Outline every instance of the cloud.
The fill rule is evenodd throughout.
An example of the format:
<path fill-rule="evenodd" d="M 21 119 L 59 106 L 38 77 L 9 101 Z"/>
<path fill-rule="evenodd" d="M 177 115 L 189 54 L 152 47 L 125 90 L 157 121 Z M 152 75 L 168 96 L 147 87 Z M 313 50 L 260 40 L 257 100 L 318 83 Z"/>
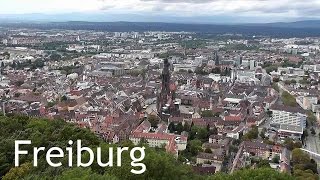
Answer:
<path fill-rule="evenodd" d="M 217 0 L 142 0 L 140 1 L 151 2 L 156 2 L 171 3 L 184 3 L 199 4 L 208 3 L 216 1 Z"/>
<path fill-rule="evenodd" d="M 98 12 L 116 14 L 128 14 L 157 15 L 161 15 L 185 17 L 195 17 L 206 16 L 210 17 L 219 16 L 230 16 L 234 17 L 238 16 L 243 17 L 262 17 L 266 19 L 281 18 L 295 18 L 297 19 L 302 18 L 306 19 L 311 18 L 320 18 L 320 0 L 44 0 L 1 0 L 0 14 L 35 13 L 46 13 L 83 12 L 94 13 Z"/>
<path fill-rule="evenodd" d="M 140 0 L 142 1 L 149 2 L 153 1 L 154 2 L 171 3 L 182 3 L 197 4 L 201 4 L 210 3 L 217 2 L 221 1 L 228 2 L 227 0 Z M 245 1 L 251 2 L 249 1 L 269 1 L 267 0 L 236 0 L 239 1 L 239 2 L 242 1 L 244 2 Z"/>
<path fill-rule="evenodd" d="M 320 1 L 318 0 L 258 0 L 142 0 L 140 1 L 154 2 L 158 3 L 159 6 L 164 5 L 164 6 L 175 7 L 176 11 L 184 11 L 191 14 L 196 15 L 205 15 L 228 14 L 236 14 L 240 16 L 270 16 L 271 19 L 273 16 L 302 17 L 320 17 Z"/>
<path fill-rule="evenodd" d="M 114 12 L 152 13 L 156 14 L 158 13 L 182 16 L 204 16 L 227 15 L 250 16 L 277 17 L 281 16 L 291 18 L 306 17 L 304 18 L 313 17 L 320 17 L 320 0 L 115 0 L 97 0 L 105 3 L 107 7 L 112 6 L 112 8 L 107 8 L 108 10 L 113 9 Z M 106 8 L 99 8 L 102 10 Z"/>

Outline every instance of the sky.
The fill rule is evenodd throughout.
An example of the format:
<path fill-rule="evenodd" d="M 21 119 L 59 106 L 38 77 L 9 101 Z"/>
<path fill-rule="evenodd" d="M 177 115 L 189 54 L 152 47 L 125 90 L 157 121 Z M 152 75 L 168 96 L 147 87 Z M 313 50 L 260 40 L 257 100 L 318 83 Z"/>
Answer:
<path fill-rule="evenodd" d="M 57 15 L 58 19 L 65 20 L 81 20 L 82 17 L 85 20 L 91 19 L 92 21 L 99 20 L 104 16 L 113 17 L 109 19 L 113 21 L 122 20 L 127 20 L 127 16 L 134 15 L 133 21 L 140 21 L 147 20 L 154 21 L 158 18 L 168 20 L 186 21 L 211 22 L 219 22 L 224 19 L 227 22 L 267 22 L 290 21 L 312 19 L 318 19 L 320 16 L 320 0 L 0 0 L 0 18 L 10 17 L 21 17 L 26 14 L 45 14 L 45 17 L 49 19 Z M 58 16 L 58 15 L 74 13 L 68 17 Z M 32 19 L 32 16 L 25 16 L 27 17 Z M 39 19 L 39 15 L 34 17 Z M 85 14 L 89 17 L 84 18 Z"/>

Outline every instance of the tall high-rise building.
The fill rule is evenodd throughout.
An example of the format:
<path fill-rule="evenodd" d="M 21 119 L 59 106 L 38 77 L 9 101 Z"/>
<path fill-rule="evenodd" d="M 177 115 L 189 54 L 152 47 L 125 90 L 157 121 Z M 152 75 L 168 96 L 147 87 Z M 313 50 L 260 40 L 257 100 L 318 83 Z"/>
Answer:
<path fill-rule="evenodd" d="M 158 94 L 157 107 L 158 112 L 161 116 L 161 114 L 168 100 L 170 93 L 170 70 L 169 72 L 170 62 L 169 64 L 168 59 L 165 59 L 164 61 L 162 74 L 161 77 L 162 82 L 161 87 L 160 93 Z"/>
<path fill-rule="evenodd" d="M 215 65 L 218 66 L 220 65 L 220 61 L 219 56 L 217 51 L 214 52 L 214 57 Z"/>
<path fill-rule="evenodd" d="M 254 60 L 250 60 L 250 70 L 255 70 L 256 65 L 256 61 Z"/>
<path fill-rule="evenodd" d="M 243 57 L 241 55 L 237 58 L 236 62 L 236 66 L 241 66 L 242 65 Z"/>
<path fill-rule="evenodd" d="M 176 85 L 170 81 L 170 75 L 171 77 L 170 70 L 170 64 L 167 59 L 165 59 L 162 73 L 161 78 L 162 82 L 160 91 L 158 92 L 157 101 L 157 109 L 159 117 L 164 121 L 168 119 L 170 115 L 177 115 L 180 113 L 179 108 L 179 103 L 175 101 L 175 97 Z"/>

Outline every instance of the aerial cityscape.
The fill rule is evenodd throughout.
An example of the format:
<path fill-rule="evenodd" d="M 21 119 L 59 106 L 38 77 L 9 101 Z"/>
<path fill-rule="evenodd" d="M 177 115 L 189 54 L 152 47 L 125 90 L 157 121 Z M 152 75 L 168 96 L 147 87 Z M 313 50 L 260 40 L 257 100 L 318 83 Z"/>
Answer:
<path fill-rule="evenodd" d="M 39 14 L 25 21 L 18 18 L 19 14 L 13 15 L 3 9 L 4 18 L 0 19 L 0 179 L 306 179 L 319 180 L 320 164 L 320 24 L 317 20 L 308 21 L 299 17 L 297 22 L 276 23 L 278 19 L 266 23 L 256 24 L 258 18 L 245 24 L 217 24 L 213 23 L 195 24 L 189 23 L 153 21 L 144 22 L 140 20 L 128 22 L 120 21 L 109 22 L 81 21 L 65 21 L 57 22 L 38 19 Z M 53 147 L 58 145 L 68 147 L 67 142 L 81 140 L 83 144 L 89 147 L 146 147 L 146 157 L 143 161 L 146 165 L 146 173 L 139 175 L 130 174 L 129 152 L 124 157 L 123 167 L 101 168 L 94 164 L 88 168 L 66 166 L 57 168 L 49 167 L 45 161 L 45 153 L 39 153 L 39 167 L 32 167 L 32 155 L 20 156 L 21 167 L 14 167 L 15 151 L 14 140 L 31 139 L 35 146 Z M 43 13 L 32 10 L 20 13 Z M 81 158 L 88 159 L 88 154 L 83 153 Z M 62 162 L 67 162 L 66 156 L 61 156 Z M 33 147 L 23 146 L 31 152 Z M 202 18 L 201 23 L 209 21 Z"/>

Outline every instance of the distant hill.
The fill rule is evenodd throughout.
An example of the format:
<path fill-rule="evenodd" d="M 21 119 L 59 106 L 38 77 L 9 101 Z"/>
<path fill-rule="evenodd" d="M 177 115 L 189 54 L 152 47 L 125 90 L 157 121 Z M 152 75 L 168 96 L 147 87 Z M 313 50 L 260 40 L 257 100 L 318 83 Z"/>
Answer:
<path fill-rule="evenodd" d="M 277 37 L 297 37 L 320 36 L 320 21 L 312 20 L 314 21 L 304 21 L 285 23 L 277 23 L 255 24 L 235 24 L 231 25 L 215 24 L 202 24 L 180 23 L 173 23 L 151 22 L 92 22 L 80 21 L 58 22 L 49 22 L 51 23 L 44 22 L 30 22 L 16 23 L 8 22 L 0 23 L 0 27 L 30 28 L 41 29 L 59 29 L 82 30 L 96 30 L 100 31 L 121 32 L 136 31 L 140 32 L 145 31 L 184 31 L 202 33 L 220 34 L 229 33 L 238 33 L 246 35 L 263 35 Z"/>
<path fill-rule="evenodd" d="M 307 20 L 305 21 L 287 22 L 268 23 L 264 24 L 252 24 L 250 25 L 257 26 L 262 26 L 284 28 L 315 28 L 319 29 L 320 27 L 320 20 Z"/>

